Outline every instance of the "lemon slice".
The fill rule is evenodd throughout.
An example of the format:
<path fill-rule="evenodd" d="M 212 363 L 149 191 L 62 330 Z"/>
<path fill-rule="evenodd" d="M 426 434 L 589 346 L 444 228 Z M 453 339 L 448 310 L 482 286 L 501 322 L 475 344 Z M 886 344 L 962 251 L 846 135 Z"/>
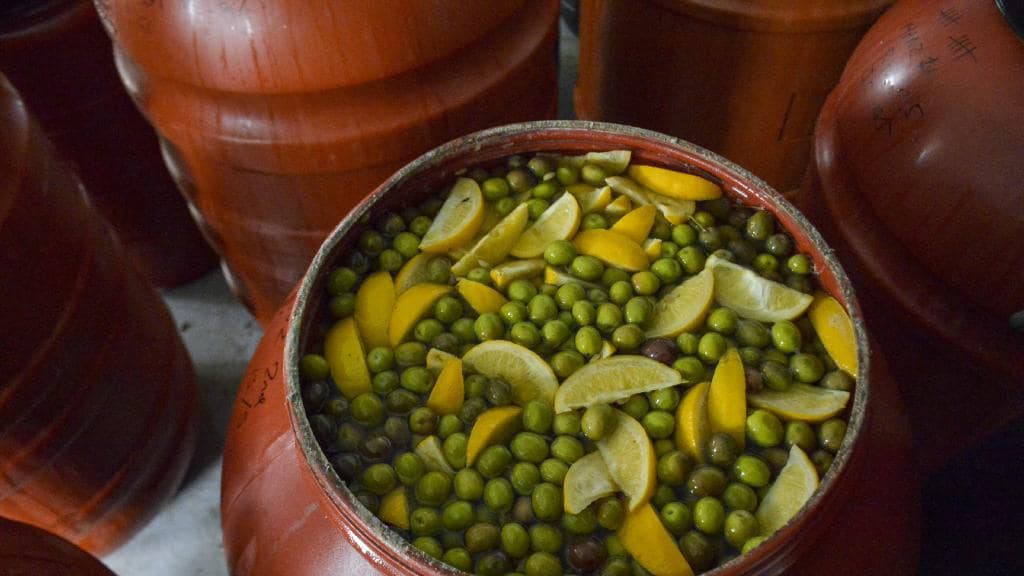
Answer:
<path fill-rule="evenodd" d="M 652 262 L 660 257 L 662 252 L 663 240 L 656 238 L 648 238 L 643 244 L 643 248 L 650 262 Z"/>
<path fill-rule="evenodd" d="M 656 486 L 656 456 L 651 442 L 642 424 L 622 411 L 614 410 L 618 422 L 611 433 L 595 443 L 611 477 L 628 498 L 628 509 L 633 510 L 647 503 L 653 494 Z"/>
<path fill-rule="evenodd" d="M 520 204 L 485 235 L 464 255 L 452 266 L 452 273 L 458 276 L 464 276 L 472 269 L 479 266 L 493 266 L 504 260 L 519 238 L 528 223 L 528 209 L 526 204 Z"/>
<path fill-rule="evenodd" d="M 657 512 L 649 504 L 640 507 L 627 514 L 616 534 L 623 547 L 645 570 L 656 576 L 693 576 L 694 573 L 674 540 L 662 523 Z"/>
<path fill-rule="evenodd" d="M 700 176 L 648 165 L 634 165 L 629 167 L 628 173 L 635 181 L 657 193 L 675 198 L 694 201 L 715 199 L 722 196 L 722 190 L 718 185 Z"/>
<path fill-rule="evenodd" d="M 350 317 L 338 321 L 327 333 L 324 344 L 324 353 L 333 379 L 338 389 L 346 398 L 351 399 L 371 389 L 369 371 L 365 361 L 365 354 L 354 318 Z"/>
<path fill-rule="evenodd" d="M 534 399 L 539 399 L 551 404 L 558 386 L 558 381 L 551 367 L 543 358 L 527 348 L 509 341 L 501 340 L 490 340 L 473 347 L 463 357 L 464 365 L 489 378 L 500 378 L 506 381 L 511 387 L 517 403 L 523 405 Z"/>
<path fill-rule="evenodd" d="M 572 514 L 578 514 L 588 507 L 594 501 L 617 492 L 619 489 L 612 478 L 602 457 L 599 452 L 591 452 L 573 463 L 564 477 L 563 486 L 563 496 L 564 510 Z"/>
<path fill-rule="evenodd" d="M 483 222 L 486 214 L 485 203 L 479 186 L 474 180 L 462 177 L 456 180 L 451 192 L 420 242 L 420 250 L 429 253 L 442 253 L 454 248 L 468 243 L 476 234 Z"/>
<path fill-rule="evenodd" d="M 436 348 L 430 348 L 427 353 L 425 362 L 428 369 L 439 372 L 447 362 L 458 358 L 457 356 Z"/>
<path fill-rule="evenodd" d="M 379 271 L 369 276 L 364 280 L 355 297 L 354 316 L 363 342 L 367 349 L 389 345 L 388 328 L 391 312 L 395 302 L 395 288 L 390 274 L 386 271 Z"/>
<path fill-rule="evenodd" d="M 623 235 L 640 244 L 644 243 L 647 239 L 658 211 L 656 207 L 652 205 L 645 205 L 634 209 L 620 218 L 609 230 Z"/>
<path fill-rule="evenodd" d="M 523 232 L 510 252 L 512 256 L 519 258 L 534 258 L 540 256 L 550 242 L 569 239 L 575 234 L 581 219 L 580 205 L 572 194 L 563 194 L 560 198 L 550 205 L 537 219 L 532 225 Z"/>
<path fill-rule="evenodd" d="M 591 359 L 592 362 L 598 360 L 604 359 L 609 357 L 613 355 L 617 351 L 616 347 L 606 340 L 603 339 L 601 349 Z"/>
<path fill-rule="evenodd" d="M 715 289 L 715 279 L 711 270 L 707 268 L 703 271 L 681 283 L 658 301 L 654 308 L 651 324 L 646 331 L 647 338 L 664 337 L 674 337 L 682 332 L 693 330 L 702 324 L 711 306 Z"/>
<path fill-rule="evenodd" d="M 574 196 L 575 196 L 583 213 L 587 214 L 604 210 L 612 203 L 612 193 L 610 187 L 604 186 L 600 188 L 596 188 L 585 184 L 575 184 L 567 187 L 567 191 Z"/>
<path fill-rule="evenodd" d="M 736 348 L 729 348 L 716 366 L 708 392 L 708 416 L 710 433 L 724 432 L 732 436 L 742 451 L 745 444 L 746 395 L 746 379 L 744 367 Z"/>
<path fill-rule="evenodd" d="M 426 406 L 432 409 L 439 414 L 455 414 L 461 409 L 465 393 L 462 369 L 462 361 L 456 358 L 445 363 L 442 368 L 426 402 Z"/>
<path fill-rule="evenodd" d="M 644 356 L 636 355 L 616 355 L 590 362 L 570 375 L 558 389 L 554 397 L 555 413 L 561 413 L 573 409 L 603 403 L 611 403 L 628 398 L 634 394 L 662 389 L 678 384 L 682 381 L 680 373 L 668 366 Z"/>
<path fill-rule="evenodd" d="M 482 413 L 475 422 L 469 436 L 466 451 L 466 466 L 472 466 L 479 454 L 486 448 L 494 444 L 508 442 L 515 433 L 520 429 L 522 409 L 516 406 L 504 406 L 490 409 Z"/>
<path fill-rule="evenodd" d="M 838 367 L 852 376 L 856 378 L 858 369 L 857 346 L 852 321 L 840 303 L 832 297 L 822 293 L 817 293 L 808 310 L 808 316 L 825 349 L 836 363 Z"/>
<path fill-rule="evenodd" d="M 590 229 L 578 233 L 573 241 L 579 253 L 596 257 L 611 266 L 633 272 L 646 269 L 649 265 L 649 261 L 642 247 L 637 243 L 623 235 L 609 230 L 599 229 Z"/>
<path fill-rule="evenodd" d="M 399 487 L 386 495 L 381 499 L 378 513 L 378 517 L 386 523 L 406 531 L 410 528 L 408 500 L 404 487 Z"/>
<path fill-rule="evenodd" d="M 675 438 L 677 448 L 700 462 L 704 462 L 704 450 L 709 437 L 709 423 L 707 405 L 707 398 L 710 385 L 708 382 L 702 382 L 689 389 L 677 408 Z"/>
<path fill-rule="evenodd" d="M 647 189 L 631 179 L 620 176 L 612 176 L 605 179 L 614 192 L 627 196 L 634 204 L 639 205 L 651 204 L 655 205 L 665 218 L 673 225 L 682 223 L 696 211 L 696 203 L 691 200 L 684 200 L 657 194 Z"/>
<path fill-rule="evenodd" d="M 765 388 L 758 392 L 749 394 L 746 399 L 752 406 L 765 409 L 787 419 L 814 422 L 822 421 L 832 417 L 844 409 L 850 396 L 849 392 L 824 388 L 800 383 L 793 383 L 787 390 L 779 391 Z"/>
<path fill-rule="evenodd" d="M 427 470 L 444 472 L 451 475 L 456 472 L 447 461 L 444 455 L 441 442 L 437 436 L 430 435 L 415 446 L 414 453 L 421 458 Z"/>
<path fill-rule="evenodd" d="M 396 347 L 404 341 L 413 327 L 431 308 L 438 299 L 451 291 L 453 287 L 446 285 L 427 283 L 422 283 L 409 288 L 396 298 L 394 306 L 391 311 L 388 326 L 388 339 L 391 346 Z"/>
<path fill-rule="evenodd" d="M 819 478 L 815 467 L 808 457 L 797 445 L 792 445 L 787 462 L 761 501 L 755 513 L 763 535 L 770 535 L 786 524 L 804 505 L 818 486 Z"/>
<path fill-rule="evenodd" d="M 416 284 L 427 282 L 429 278 L 428 265 L 433 256 L 429 254 L 421 253 L 413 257 L 403 265 L 396 275 L 394 281 L 394 290 L 396 296 L 400 294 Z"/>
<path fill-rule="evenodd" d="M 531 278 L 540 274 L 544 271 L 546 263 L 544 259 L 530 259 L 526 260 L 514 260 L 506 262 L 495 267 L 490 272 L 490 276 L 495 285 L 500 289 L 505 289 L 514 280 L 526 278 Z"/>
<path fill-rule="evenodd" d="M 477 314 L 496 312 L 508 301 L 501 293 L 483 284 L 463 278 L 458 281 L 456 285 L 456 289 Z"/>
<path fill-rule="evenodd" d="M 713 255 L 707 259 L 706 267 L 711 269 L 715 275 L 714 286 L 715 299 L 722 305 L 732 309 L 741 317 L 768 322 L 774 322 L 793 319 L 801 315 L 811 303 L 812 297 L 780 283 L 764 278 L 752 270 Z"/>
<path fill-rule="evenodd" d="M 548 265 L 544 270 L 544 283 L 559 286 L 570 283 L 576 283 L 588 289 L 597 288 L 601 287 L 597 284 L 582 280 Z"/>
<path fill-rule="evenodd" d="M 630 199 L 630 198 L 624 195 L 620 195 L 604 208 L 605 213 L 613 217 L 621 217 L 633 209 L 633 204 Z"/>

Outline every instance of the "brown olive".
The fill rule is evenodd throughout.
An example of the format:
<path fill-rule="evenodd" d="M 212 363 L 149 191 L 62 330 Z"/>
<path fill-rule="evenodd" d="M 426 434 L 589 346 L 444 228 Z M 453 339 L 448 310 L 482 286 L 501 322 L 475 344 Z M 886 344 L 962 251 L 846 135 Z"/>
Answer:
<path fill-rule="evenodd" d="M 335 470 L 341 479 L 345 481 L 351 481 L 361 472 L 361 464 L 358 456 L 350 453 L 336 454 L 332 459 L 332 463 Z"/>
<path fill-rule="evenodd" d="M 360 454 L 369 461 L 374 462 L 384 461 L 390 459 L 393 449 L 392 441 L 387 436 L 380 434 L 374 434 L 369 436 L 360 444 L 359 449 Z"/>
<path fill-rule="evenodd" d="M 525 525 L 529 525 L 534 521 L 534 517 L 532 507 L 532 501 L 530 496 L 521 496 L 516 501 L 513 507 L 511 515 L 514 521 Z"/>
<path fill-rule="evenodd" d="M 641 354 L 651 359 L 670 366 L 675 359 L 677 354 L 677 348 L 675 342 L 666 338 L 654 338 L 646 341 L 642 346 L 640 350 Z"/>
<path fill-rule="evenodd" d="M 748 366 L 744 367 L 746 386 L 747 392 L 758 392 L 762 390 L 764 383 L 760 371 L 752 367 Z"/>
<path fill-rule="evenodd" d="M 569 546 L 566 558 L 568 563 L 573 570 L 582 574 L 589 574 L 595 572 L 605 561 L 607 557 L 607 551 L 603 543 L 592 537 L 577 539 Z"/>
<path fill-rule="evenodd" d="M 724 468 L 730 467 L 739 455 L 740 451 L 739 445 L 731 435 L 723 432 L 720 432 L 713 435 L 708 442 L 708 454 L 711 462 L 717 466 Z"/>

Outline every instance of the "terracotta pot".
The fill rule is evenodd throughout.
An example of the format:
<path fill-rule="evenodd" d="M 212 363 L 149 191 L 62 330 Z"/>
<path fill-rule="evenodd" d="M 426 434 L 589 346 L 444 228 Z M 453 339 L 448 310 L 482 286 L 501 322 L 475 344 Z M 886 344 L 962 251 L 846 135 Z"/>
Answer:
<path fill-rule="evenodd" d="M 1024 411 L 1024 334 L 1011 328 L 1011 314 L 1024 309 L 1024 244 L 1019 240 L 1024 226 L 1024 132 L 1019 126 L 1024 115 L 1024 42 L 1013 31 L 992 0 L 965 0 L 941 7 L 925 0 L 903 0 L 891 9 L 867 35 L 851 59 L 841 81 L 828 100 L 816 127 L 813 169 L 803 191 L 794 198 L 822 226 L 864 294 L 865 312 L 894 366 L 918 440 L 916 451 L 927 468 L 937 465 Z"/>
<path fill-rule="evenodd" d="M 29 109 L 62 157 L 74 164 L 94 206 L 112 224 L 125 248 L 150 280 L 158 286 L 175 286 L 192 280 L 213 268 L 217 259 L 194 225 L 185 203 L 163 165 L 156 135 L 139 113 L 119 81 L 113 60 L 111 46 L 90 0 L 12 0 L 0 12 L 0 67 L 21 95 Z"/>
<path fill-rule="evenodd" d="M 163 302 L 127 258 L 101 218 L 87 205 L 77 178 L 56 157 L 6 80 L 0 75 L 0 170 L 0 285 L 0 351 L 0 507 L 0 515 L 48 530 L 93 553 L 101 554 L 117 546 L 144 525 L 179 485 L 193 450 L 197 427 L 197 394 L 190 361 Z"/>
<path fill-rule="evenodd" d="M 331 0 L 282 0 L 227 7 L 219 0 L 188 2 L 97 2 L 115 40 L 117 57 L 124 82 L 164 139 L 166 159 L 182 191 L 198 208 L 197 216 L 223 258 L 234 289 L 262 323 L 269 321 L 336 222 L 394 170 L 433 146 L 473 130 L 513 121 L 554 117 L 556 104 L 556 46 L 558 0 L 445 1 L 441 0 L 362 0 L 345 3 L 343 11 Z"/>
<path fill-rule="evenodd" d="M 15 576 L 23 575 L 44 576 L 113 576 L 113 573 L 106 568 L 96 559 L 70 543 L 52 534 L 32 526 L 0 518 L 0 574 Z"/>
<path fill-rule="evenodd" d="M 893 0 L 860 0 L 839 2 L 825 0 L 583 0 L 580 29 L 580 70 L 575 95 L 576 114 L 581 118 L 624 123 L 662 131 L 690 141 L 721 154 L 752 171 L 780 190 L 796 188 L 807 164 L 814 121 L 828 93 L 837 82 L 847 58 L 869 26 Z"/>
<path fill-rule="evenodd" d="M 854 397 L 847 438 L 853 439 L 842 449 L 807 510 L 755 551 L 718 569 L 715 574 L 910 574 L 915 570 L 918 533 L 917 491 L 908 456 L 908 430 L 882 364 L 870 353 L 856 301 L 844 274 L 817 233 L 791 205 L 755 177 L 718 156 L 684 142 L 652 132 L 608 124 L 581 122 L 538 122 L 503 127 L 464 137 L 425 154 L 399 171 L 346 217 L 321 248 L 301 284 L 267 329 L 240 388 L 226 444 L 221 507 L 225 547 L 230 571 L 236 575 L 355 573 L 410 574 L 455 574 L 453 570 L 426 559 L 360 505 L 334 472 L 313 437 L 301 400 L 296 361 L 317 335 L 317 326 L 327 304 L 322 296 L 327 275 L 359 236 L 364 215 L 416 203 L 451 179 L 457 170 L 514 154 L 541 151 L 580 152 L 621 148 L 632 149 L 637 159 L 702 173 L 720 181 L 729 195 L 770 210 L 795 239 L 798 246 L 812 255 L 825 287 L 851 309 L 861 347 L 859 384 Z"/>

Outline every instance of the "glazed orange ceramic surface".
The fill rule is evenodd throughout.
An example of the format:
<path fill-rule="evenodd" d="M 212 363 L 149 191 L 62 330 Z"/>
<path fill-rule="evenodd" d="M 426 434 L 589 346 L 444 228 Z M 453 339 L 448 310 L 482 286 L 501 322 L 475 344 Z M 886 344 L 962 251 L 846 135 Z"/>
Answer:
<path fill-rule="evenodd" d="M 141 116 L 121 84 L 114 66 L 110 44 L 90 0 L 8 0 L 0 10 L 0 68 L 23 97 L 26 105 L 63 158 L 73 163 L 93 205 L 113 226 L 123 246 L 151 282 L 160 286 L 175 286 L 197 278 L 216 264 L 216 257 L 201 236 L 162 161 L 156 134 Z"/>
<path fill-rule="evenodd" d="M 269 321 L 330 230 L 355 205 L 393 171 L 418 154 L 449 139 L 474 130 L 511 121 L 554 117 L 556 101 L 557 0 L 499 0 L 490 2 L 433 0 L 362 0 L 340 3 L 327 0 L 283 0 L 275 2 L 115 2 L 96 0 L 115 43 L 118 64 L 126 86 L 163 138 L 166 160 L 183 193 L 198 209 L 196 214 L 223 259 L 233 287 L 262 323 Z"/>
<path fill-rule="evenodd" d="M 865 31 L 892 0 L 862 0 L 838 2 L 830 0 L 582 0 L 580 28 L 580 72 L 575 94 L 576 113 L 580 118 L 624 123 L 661 131 L 686 139 L 728 157 L 783 191 L 797 186 L 807 164 L 814 121 L 827 95 L 838 79 L 846 60 Z"/>
<path fill-rule="evenodd" d="M 824 230 L 864 293 L 865 311 L 897 374 L 916 433 L 918 455 L 926 467 L 934 467 L 1024 412 L 1024 333 L 1011 329 L 1012 315 L 1024 309 L 1024 242 L 1020 242 L 1024 224 L 1024 132 L 1019 124 L 1024 115 L 1024 42 L 992 0 L 956 0 L 939 5 L 925 0 L 904 0 L 888 11 L 865 37 L 824 108 L 816 128 L 813 166 L 805 188 L 795 199 Z"/>
<path fill-rule="evenodd" d="M 4 326 L 0 337 L 0 516 L 41 527 L 92 553 L 100 555 L 118 546 L 146 523 L 178 487 L 192 453 L 197 429 L 197 394 L 190 361 L 163 302 L 130 262 L 104 222 L 87 204 L 79 182 L 44 139 L 10 85 L 0 76 L 0 195 L 0 318 Z"/>
<path fill-rule="evenodd" d="M 715 575 L 780 574 L 875 574 L 908 575 L 916 572 L 919 521 L 917 487 L 909 455 L 909 434 L 899 401 L 893 394 L 883 360 L 871 352 L 852 288 L 820 237 L 791 205 L 747 172 L 702 149 L 656 133 L 626 127 L 583 122 L 542 122 L 507 126 L 458 139 L 415 160 L 386 182 L 339 225 L 314 259 L 306 276 L 266 330 L 239 389 L 225 450 L 221 508 L 227 564 L 235 576 L 342 574 L 458 574 L 452 569 L 427 558 L 363 507 L 337 476 L 313 436 L 300 395 L 298 360 L 308 346 L 322 338 L 321 315 L 328 276 L 366 227 L 363 217 L 421 202 L 435 189 L 450 182 L 458 170 L 521 154 L 543 151 L 577 154 L 596 150 L 629 149 L 635 161 L 701 174 L 719 183 L 726 195 L 768 210 L 795 239 L 796 249 L 811 256 L 823 288 L 851 312 L 860 350 L 858 384 L 853 398 L 848 439 L 806 510 L 759 547 L 715 570 Z"/>
<path fill-rule="evenodd" d="M 44 576 L 115 576 L 96 559 L 70 543 L 40 529 L 0 518 L 0 574 Z"/>

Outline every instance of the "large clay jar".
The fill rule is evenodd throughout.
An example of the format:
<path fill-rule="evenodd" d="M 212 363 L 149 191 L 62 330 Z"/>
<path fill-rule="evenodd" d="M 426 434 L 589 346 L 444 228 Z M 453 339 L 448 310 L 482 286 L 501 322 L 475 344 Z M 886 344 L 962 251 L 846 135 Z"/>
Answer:
<path fill-rule="evenodd" d="M 153 283 L 159 286 L 174 286 L 196 278 L 216 265 L 216 257 L 199 232 L 163 163 L 157 138 L 121 85 L 114 64 L 111 46 L 90 0 L 8 0 L 0 10 L 0 68 L 24 99 L 26 105 L 63 158 L 72 162 L 90 197 L 90 201 L 113 226 L 123 246 Z"/>
<path fill-rule="evenodd" d="M 797 187 L 807 164 L 814 121 L 824 100 L 837 81 L 847 58 L 869 26 L 893 0 L 662 0 L 583 0 L 580 27 L 580 70 L 575 96 L 576 111 L 579 118 L 617 122 L 658 130 L 685 139 L 719 153 L 752 171 L 779 190 Z"/>
<path fill-rule="evenodd" d="M 36 527 L 0 518 L 0 574 L 7 576 L 115 576 L 96 559 L 70 543 Z"/>
<path fill-rule="evenodd" d="M 167 163 L 223 259 L 232 286 L 261 322 L 266 324 L 303 273 L 320 244 L 339 219 L 399 166 L 439 143 L 480 128 L 515 121 L 555 116 L 558 0 L 460 0 L 358 0 L 341 3 L 331 0 L 284 0 L 226 3 L 220 0 L 181 2 L 97 2 L 115 41 L 118 63 L 126 86 L 163 137 Z"/>
<path fill-rule="evenodd" d="M 191 455 L 197 430 L 197 395 L 190 359 L 160 298 L 131 263 L 104 222 L 87 204 L 78 179 L 56 156 L 5 79 L 0 75 L 0 196 L 0 323 L 0 450 L 0 515 L 43 528 L 97 555 L 111 550 L 141 528 L 178 487 Z"/>
<path fill-rule="evenodd" d="M 909 456 L 909 431 L 882 364 L 871 352 L 850 283 L 818 234 L 790 204 L 755 177 L 718 156 L 674 138 L 643 130 L 607 124 L 561 121 L 512 125 L 473 134 L 436 149 L 402 168 L 343 220 L 319 251 L 304 279 L 267 329 L 239 390 L 225 449 L 221 507 L 225 549 L 231 573 L 237 576 L 340 574 L 458 574 L 454 570 L 427 559 L 365 509 L 336 475 L 314 438 L 301 400 L 297 361 L 315 337 L 326 304 L 324 296 L 326 279 L 366 227 L 364 216 L 420 202 L 451 179 L 458 170 L 519 153 L 554 151 L 576 154 L 594 150 L 629 149 L 642 161 L 697 172 L 718 180 L 728 195 L 771 211 L 795 239 L 799 248 L 812 256 L 824 287 L 851 310 L 860 347 L 860 368 L 846 443 L 809 504 L 790 524 L 757 549 L 713 571 L 719 575 L 762 574 L 913 574 L 916 566 L 919 516 L 916 484 Z"/>
<path fill-rule="evenodd" d="M 940 5 L 924 0 L 902 0 L 882 17 L 853 55 L 836 90 L 830 95 L 816 127 L 813 167 L 806 185 L 795 199 L 822 226 L 861 289 L 866 314 L 897 375 L 916 435 L 917 452 L 925 467 L 932 468 L 1024 411 L 1024 333 L 1011 327 L 1013 314 L 1024 309 L 1024 186 L 1024 43 L 992 0 L 960 0 Z M 1021 5 L 1017 3 L 1016 23 L 1024 22 Z"/>

